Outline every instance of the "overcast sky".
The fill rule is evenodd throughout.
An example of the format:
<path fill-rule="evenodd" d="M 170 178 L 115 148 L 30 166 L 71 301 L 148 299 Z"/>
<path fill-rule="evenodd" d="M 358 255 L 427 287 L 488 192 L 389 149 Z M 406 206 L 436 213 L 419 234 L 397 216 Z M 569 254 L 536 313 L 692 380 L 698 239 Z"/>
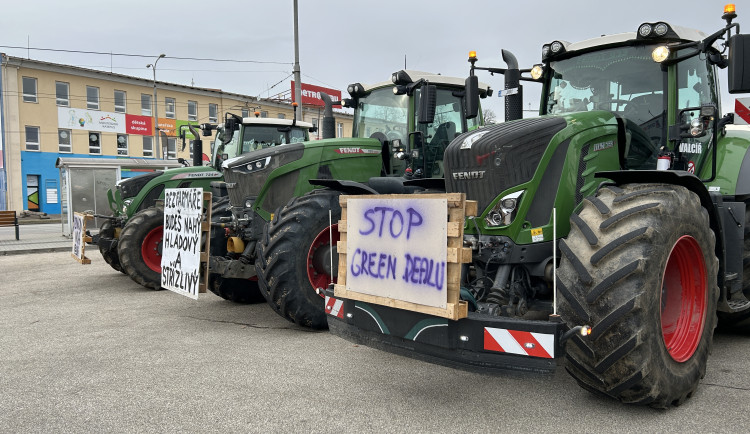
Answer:
<path fill-rule="evenodd" d="M 582 0 L 518 2 L 466 0 L 438 0 L 420 1 L 398 0 L 299 0 L 300 63 L 304 82 L 344 90 L 351 82 L 374 83 L 388 80 L 391 73 L 404 67 L 414 69 L 462 77 L 468 75 L 467 51 L 476 50 L 482 66 L 503 66 L 500 48 L 514 52 L 522 69 L 540 61 L 541 45 L 559 39 L 574 42 L 605 34 L 635 31 L 641 22 L 663 21 L 711 33 L 721 28 L 724 2 L 712 0 L 631 0 L 624 2 Z M 15 2 L 0 15 L 0 45 L 147 55 L 135 57 L 66 53 L 0 47 L 0 51 L 10 55 L 104 70 L 151 79 L 153 72 L 145 67 L 161 53 L 167 54 L 157 65 L 158 80 L 265 97 L 289 90 L 294 55 L 293 0 L 261 0 L 228 2 L 139 0 L 122 1 L 28 0 Z M 525 90 L 525 108 L 537 109 L 539 87 L 531 83 Z M 277 63 L 235 63 L 211 61 L 176 60 L 169 56 L 240 60 Z M 750 5 L 746 12 L 738 2 L 738 23 L 750 27 Z M 496 90 L 503 88 L 502 77 L 479 76 Z M 502 99 L 495 96 L 485 104 L 501 114 Z M 731 111 L 735 101 L 724 92 L 723 111 Z M 726 87 L 726 72 L 721 73 L 722 86 Z"/>

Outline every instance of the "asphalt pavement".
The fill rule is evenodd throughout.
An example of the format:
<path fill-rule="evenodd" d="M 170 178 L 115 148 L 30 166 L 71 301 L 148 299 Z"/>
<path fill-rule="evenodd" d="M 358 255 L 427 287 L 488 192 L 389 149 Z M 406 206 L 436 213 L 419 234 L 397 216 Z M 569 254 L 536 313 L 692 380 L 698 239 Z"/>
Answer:
<path fill-rule="evenodd" d="M 96 250 L 89 265 L 80 265 L 67 252 L 18 254 L 0 257 L 0 432 L 525 432 L 744 432 L 750 422 L 750 336 L 719 334 L 715 339 L 707 374 L 693 398 L 680 407 L 664 411 L 625 405 L 584 392 L 562 368 L 551 375 L 516 374 L 490 375 L 447 368 L 353 344 L 325 332 L 311 332 L 282 319 L 264 304 L 236 305 L 209 293 L 193 300 L 168 291 L 148 291 L 105 264 Z"/>

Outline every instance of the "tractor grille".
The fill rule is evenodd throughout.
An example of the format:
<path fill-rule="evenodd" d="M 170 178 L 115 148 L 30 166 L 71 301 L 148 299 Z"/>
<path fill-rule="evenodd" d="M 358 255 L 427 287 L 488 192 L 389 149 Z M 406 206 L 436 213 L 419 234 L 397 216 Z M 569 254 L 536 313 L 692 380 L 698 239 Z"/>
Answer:
<path fill-rule="evenodd" d="M 500 192 L 508 188 L 531 180 L 544 153 L 552 137 L 566 126 L 566 121 L 562 118 L 533 118 L 504 123 L 465 133 L 453 140 L 446 150 L 444 160 L 446 171 L 446 188 L 448 192 L 461 192 L 466 194 L 468 199 L 477 201 L 480 214 Z M 469 139 L 476 134 L 483 134 L 480 138 L 473 142 L 469 149 L 460 149 L 465 139 Z"/>
<path fill-rule="evenodd" d="M 244 207 L 246 199 L 257 197 L 266 183 L 271 172 L 280 167 L 300 159 L 305 151 L 302 144 L 290 144 L 256 151 L 231 160 L 225 163 L 224 174 L 227 189 L 230 200 L 230 204 L 234 207 Z"/>

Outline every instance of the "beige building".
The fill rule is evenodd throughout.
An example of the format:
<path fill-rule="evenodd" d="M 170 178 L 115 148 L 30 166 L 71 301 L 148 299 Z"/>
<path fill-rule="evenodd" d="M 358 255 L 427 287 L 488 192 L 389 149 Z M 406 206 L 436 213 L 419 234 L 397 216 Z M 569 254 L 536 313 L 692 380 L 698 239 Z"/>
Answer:
<path fill-rule="evenodd" d="M 60 178 L 54 163 L 58 157 L 125 158 L 182 158 L 191 161 L 191 149 L 187 145 L 184 150 L 177 136 L 180 125 L 223 122 L 225 113 L 230 112 L 246 117 L 258 112 L 261 117 L 293 118 L 293 110 L 290 104 L 212 89 L 192 87 L 157 81 L 157 116 L 161 139 L 154 143 L 154 82 L 147 79 L 71 66 L 7 56 L 2 53 L 0 76 L 2 91 L 0 158 L 0 209 L 41 211 L 53 214 L 60 214 Z M 336 137 L 351 137 L 352 115 L 336 112 Z M 317 107 L 303 107 L 301 120 L 318 124 L 320 111 Z M 205 158 L 209 157 L 213 138 L 205 137 L 204 143 Z"/>

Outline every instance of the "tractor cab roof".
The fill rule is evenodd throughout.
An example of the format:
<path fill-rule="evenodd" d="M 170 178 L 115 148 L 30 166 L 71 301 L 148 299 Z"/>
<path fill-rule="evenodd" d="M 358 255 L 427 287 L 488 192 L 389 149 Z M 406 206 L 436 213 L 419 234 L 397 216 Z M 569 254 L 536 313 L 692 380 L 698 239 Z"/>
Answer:
<path fill-rule="evenodd" d="M 559 40 L 543 45 L 543 60 L 549 60 L 560 55 L 569 55 L 576 52 L 582 52 L 605 48 L 611 46 L 617 46 L 644 43 L 694 42 L 702 41 L 708 35 L 698 30 L 672 25 L 662 21 L 641 24 L 636 31 L 603 36 L 573 43 Z"/>
<path fill-rule="evenodd" d="M 252 117 L 246 117 L 241 121 L 245 125 L 256 125 L 279 126 L 293 126 L 293 119 L 260 118 Z M 309 130 L 313 128 L 313 126 L 310 122 L 297 121 L 296 126 L 301 128 L 305 128 Z"/>
<path fill-rule="evenodd" d="M 427 72 L 411 70 L 403 70 L 397 72 L 401 74 L 406 74 L 406 77 L 410 78 L 412 83 L 423 79 L 434 85 L 443 85 L 463 88 L 465 84 L 465 78 L 460 78 L 441 75 Z M 366 93 L 375 89 L 395 85 L 391 80 L 374 84 L 363 84 L 364 90 Z M 489 89 L 489 85 L 479 82 L 479 88 L 485 90 Z"/>

